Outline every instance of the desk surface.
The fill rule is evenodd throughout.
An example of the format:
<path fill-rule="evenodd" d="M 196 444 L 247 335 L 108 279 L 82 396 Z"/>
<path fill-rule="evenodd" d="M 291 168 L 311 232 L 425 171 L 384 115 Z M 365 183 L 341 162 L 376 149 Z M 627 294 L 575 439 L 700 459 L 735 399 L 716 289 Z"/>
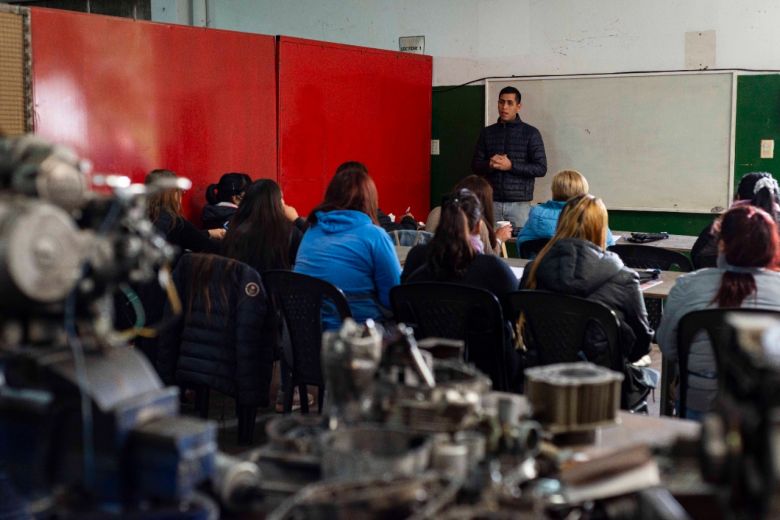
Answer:
<path fill-rule="evenodd" d="M 644 244 L 648 246 L 653 246 L 680 252 L 686 254 L 690 252 L 697 238 L 696 236 L 682 235 L 674 235 L 670 234 L 668 239 L 661 240 Z M 633 244 L 624 238 L 630 235 L 631 231 L 618 231 L 612 230 L 613 235 L 621 237 L 616 243 L 619 244 Z M 512 238 L 507 241 L 507 245 L 512 244 L 511 247 L 515 247 L 516 239 Z"/>
<path fill-rule="evenodd" d="M 642 289 L 642 294 L 647 297 L 652 298 L 664 299 L 668 296 L 671 289 L 674 285 L 677 279 L 685 273 L 672 271 L 661 271 L 660 277 L 661 283 L 653 286 Z M 526 259 L 514 258 L 507 258 L 503 260 L 513 267 L 525 267 L 530 261 Z"/>
<path fill-rule="evenodd" d="M 653 246 L 676 251 L 689 254 L 697 238 L 696 236 L 680 235 L 674 235 L 670 234 L 668 239 L 661 240 L 645 244 L 643 245 Z M 613 231 L 613 235 L 619 235 L 622 237 L 615 243 L 620 244 L 633 244 L 625 240 L 625 238 L 630 235 L 631 231 Z"/>
<path fill-rule="evenodd" d="M 661 283 L 642 290 L 643 295 L 652 298 L 656 298 L 665 299 L 674 285 L 677 279 L 685 273 L 670 271 L 662 271 L 660 277 Z M 509 265 L 513 267 L 524 267 L 530 260 L 517 258 L 504 258 L 503 260 Z M 396 246 L 395 248 L 400 262 L 403 266 L 407 255 L 411 247 L 403 246 Z"/>
<path fill-rule="evenodd" d="M 618 414 L 619 423 L 611 426 L 599 428 L 596 433 L 595 442 L 591 444 L 573 447 L 594 456 L 603 451 L 612 451 L 619 448 L 639 444 L 644 444 L 652 447 L 669 446 L 678 438 L 693 440 L 699 437 L 701 428 L 700 423 L 689 420 L 633 414 L 621 410 Z"/>

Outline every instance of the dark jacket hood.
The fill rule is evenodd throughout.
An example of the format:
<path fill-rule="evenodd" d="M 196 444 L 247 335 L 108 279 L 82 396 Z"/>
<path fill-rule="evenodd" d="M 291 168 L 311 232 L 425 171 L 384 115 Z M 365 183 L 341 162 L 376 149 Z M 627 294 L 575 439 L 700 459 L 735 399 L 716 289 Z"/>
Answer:
<path fill-rule="evenodd" d="M 616 254 L 601 249 L 589 241 L 570 238 L 557 241 L 545 256 L 536 273 L 538 285 L 552 291 L 577 296 L 586 297 L 597 290 L 620 272 L 624 265 Z"/>
<path fill-rule="evenodd" d="M 208 229 L 223 227 L 224 223 L 230 220 L 237 210 L 237 208 L 229 206 L 212 205 L 208 205 L 203 208 L 202 219 L 204 227 Z"/>

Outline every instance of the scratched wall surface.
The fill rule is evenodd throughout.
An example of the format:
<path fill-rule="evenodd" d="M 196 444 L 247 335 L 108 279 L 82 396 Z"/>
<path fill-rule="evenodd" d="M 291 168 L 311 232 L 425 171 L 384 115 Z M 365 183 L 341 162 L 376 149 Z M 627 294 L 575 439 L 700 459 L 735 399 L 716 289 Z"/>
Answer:
<path fill-rule="evenodd" d="M 275 46 L 274 37 L 136 21 L 33 7 L 31 15 L 35 130 L 42 136 L 70 146 L 93 162 L 96 171 L 122 173 L 140 182 L 151 168 L 169 168 L 193 180 L 194 188 L 185 195 L 185 213 L 198 224 L 206 186 L 227 171 L 246 171 L 256 178 L 276 178 L 276 109 Z"/>

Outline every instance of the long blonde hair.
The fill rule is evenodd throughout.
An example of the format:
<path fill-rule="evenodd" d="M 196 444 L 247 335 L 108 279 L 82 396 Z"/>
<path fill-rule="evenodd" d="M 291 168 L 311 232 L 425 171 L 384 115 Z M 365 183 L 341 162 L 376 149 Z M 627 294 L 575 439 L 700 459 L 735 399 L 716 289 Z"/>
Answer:
<path fill-rule="evenodd" d="M 608 225 L 608 216 L 606 207 L 601 199 L 590 195 L 582 195 L 571 198 L 564 207 L 559 218 L 555 234 L 539 253 L 531 264 L 525 289 L 536 289 L 536 275 L 539 264 L 552 247 L 561 239 L 572 238 L 587 240 L 605 250 Z"/>

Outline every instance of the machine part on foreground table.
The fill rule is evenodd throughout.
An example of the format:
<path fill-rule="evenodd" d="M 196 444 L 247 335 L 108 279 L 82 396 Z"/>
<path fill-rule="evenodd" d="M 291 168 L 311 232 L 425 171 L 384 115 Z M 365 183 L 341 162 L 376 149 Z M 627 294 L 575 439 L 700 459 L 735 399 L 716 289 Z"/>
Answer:
<path fill-rule="evenodd" d="M 301 492 L 287 500 L 269 516 L 269 520 L 310 519 L 341 519 L 358 520 L 378 518 L 432 518 L 445 507 L 452 503 L 460 485 L 433 473 L 426 473 L 421 475 L 410 477 L 396 477 L 388 479 L 364 479 L 360 481 L 333 481 L 314 484 L 306 487 Z"/>
<path fill-rule="evenodd" d="M 553 433 L 590 430 L 602 425 L 615 422 L 620 403 L 621 385 L 624 375 L 591 363 L 563 363 L 531 368 L 526 370 L 526 394 L 533 409 L 535 417 L 542 422 L 547 430 Z"/>
<path fill-rule="evenodd" d="M 334 478 L 362 479 L 390 474 L 410 476 L 422 473 L 430 464 L 432 441 L 429 436 L 398 429 L 393 429 L 377 425 L 364 425 L 329 432 L 323 442 L 322 470 L 324 478 Z M 468 452 L 464 451 L 464 459 Z"/>

